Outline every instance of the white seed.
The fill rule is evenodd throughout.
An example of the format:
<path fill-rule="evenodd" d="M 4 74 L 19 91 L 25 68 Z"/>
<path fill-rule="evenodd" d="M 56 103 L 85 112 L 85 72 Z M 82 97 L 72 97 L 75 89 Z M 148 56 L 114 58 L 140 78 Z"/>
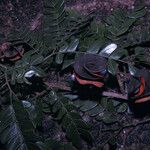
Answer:
<path fill-rule="evenodd" d="M 39 77 L 40 75 L 36 72 L 33 70 L 29 70 L 31 71 L 26 72 L 24 76 L 25 78 L 29 78 L 33 76 L 34 75 Z"/>
<path fill-rule="evenodd" d="M 103 52 L 108 54 L 109 55 L 115 50 L 117 49 L 117 45 L 114 43 L 112 43 L 108 45 L 102 50 Z"/>
<path fill-rule="evenodd" d="M 71 80 L 75 81 L 73 80 L 75 80 L 75 75 L 73 73 L 71 76 Z"/>

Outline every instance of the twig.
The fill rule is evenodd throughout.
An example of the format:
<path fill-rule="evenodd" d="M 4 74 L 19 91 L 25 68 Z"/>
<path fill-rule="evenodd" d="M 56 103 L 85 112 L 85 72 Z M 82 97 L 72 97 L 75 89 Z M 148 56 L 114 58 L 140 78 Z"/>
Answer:
<path fill-rule="evenodd" d="M 5 68 L 3 69 L 7 69 L 7 67 L 0 63 L 0 67 Z"/>
<path fill-rule="evenodd" d="M 121 94 L 112 92 L 103 91 L 102 94 L 102 96 L 105 96 L 115 98 L 127 100 L 128 98 L 128 96 L 126 95 Z"/>
<path fill-rule="evenodd" d="M 5 77 L 5 81 L 10 93 L 10 98 L 12 94 L 16 97 L 17 100 L 19 100 L 15 93 L 14 92 L 11 88 L 9 82 L 6 72 L 4 73 Z"/>
<path fill-rule="evenodd" d="M 83 52 L 75 51 L 71 52 L 67 51 L 61 52 L 54 52 L 54 50 L 51 54 L 44 58 L 43 62 L 47 61 L 48 59 L 55 55 L 60 54 L 65 54 L 69 53 L 72 54 L 70 53 L 75 54 L 89 54 L 91 53 Z M 126 61 L 118 59 L 110 58 L 112 59 L 119 62 L 130 65 L 131 64 Z M 93 55 L 98 55 L 105 58 L 109 58 L 109 56 L 107 56 L 100 54 L 95 54 Z"/>
<path fill-rule="evenodd" d="M 13 93 L 13 92 L 9 84 L 8 78 L 6 72 L 3 74 L 5 74 L 5 78 L 6 84 L 7 85 L 10 92 Z"/>
<path fill-rule="evenodd" d="M 63 82 L 44 82 L 45 85 L 49 88 L 57 88 L 61 90 L 70 91 L 71 91 L 71 88 L 68 86 Z"/>
<path fill-rule="evenodd" d="M 117 71 L 116 75 L 119 86 L 121 93 L 126 94 L 127 92 L 127 87 L 125 83 L 123 82 L 126 81 L 126 74 L 127 74 L 125 70 L 125 68 L 123 72 L 122 73 L 119 69 L 119 64 L 117 64 L 117 69 L 116 73 Z"/>
<path fill-rule="evenodd" d="M 150 119 L 146 119 L 148 120 L 144 120 L 139 122 L 126 125 L 122 127 L 122 129 L 131 127 L 135 127 L 139 125 L 145 124 L 150 122 Z"/>
<path fill-rule="evenodd" d="M 122 130 L 123 129 L 119 129 L 119 131 L 112 136 L 107 139 L 99 148 L 103 148 L 109 141 L 117 136 Z"/>
<path fill-rule="evenodd" d="M 71 91 L 71 88 L 68 86 L 63 82 L 56 82 L 58 83 L 51 82 L 53 83 L 49 82 L 44 82 L 47 87 L 50 88 L 57 88 L 62 90 Z M 105 91 L 104 91 L 101 93 L 102 95 L 103 96 L 115 98 L 127 100 L 128 99 L 127 95 L 125 95 L 118 93 L 111 92 Z"/>
<path fill-rule="evenodd" d="M 5 82 L 0 88 L 1 89 L 7 85 Z"/>
<path fill-rule="evenodd" d="M 148 120 L 141 121 L 137 123 L 134 123 L 123 126 L 121 128 L 115 129 L 111 128 L 109 129 L 103 130 L 103 132 L 108 131 L 117 131 L 117 133 L 116 133 L 105 141 L 100 147 L 104 147 L 111 139 L 116 137 L 123 129 L 133 127 L 137 127 L 139 125 L 145 124 L 150 122 L 150 119 L 146 119 Z M 102 131 L 102 130 L 101 129 L 101 131 Z"/>
<path fill-rule="evenodd" d="M 101 132 L 115 131 L 117 131 L 121 129 L 122 130 L 126 128 L 135 127 L 139 125 L 146 124 L 144 123 L 149 123 L 150 121 L 150 119 L 148 119 L 146 120 L 135 123 L 133 123 L 120 127 L 122 128 L 114 128 L 116 129 L 112 128 L 106 129 L 101 130 Z"/>
<path fill-rule="evenodd" d="M 123 83 L 121 79 L 120 74 L 118 74 L 116 75 L 117 79 L 120 89 L 121 92 L 124 93 L 125 93 L 124 86 L 123 88 Z"/>

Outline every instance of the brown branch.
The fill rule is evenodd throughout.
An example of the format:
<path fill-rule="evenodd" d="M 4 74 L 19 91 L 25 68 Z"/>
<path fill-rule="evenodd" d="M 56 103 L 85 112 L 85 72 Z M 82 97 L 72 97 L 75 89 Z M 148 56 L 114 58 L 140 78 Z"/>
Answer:
<path fill-rule="evenodd" d="M 116 127 L 116 129 L 110 128 L 111 129 L 102 130 L 100 130 L 104 132 L 111 131 L 116 131 L 118 132 L 112 135 L 114 136 L 112 136 L 105 141 L 100 147 L 104 147 L 108 142 L 119 134 L 123 129 L 133 127 L 137 127 L 139 125 L 145 124 L 150 122 L 150 119 L 149 119 L 135 123 L 130 124 L 123 126 L 122 127 L 117 129 Z"/>
<path fill-rule="evenodd" d="M 68 86 L 63 82 L 54 82 L 56 83 L 52 82 L 44 82 L 47 87 L 50 88 L 56 88 L 67 91 L 71 91 L 71 88 Z M 115 98 L 127 100 L 128 99 L 127 95 L 123 95 L 123 94 L 112 92 L 104 91 L 101 93 L 102 95 L 103 96 Z"/>
<path fill-rule="evenodd" d="M 0 67 L 5 68 L 3 69 L 7 69 L 7 67 L 0 63 Z"/>
<path fill-rule="evenodd" d="M 146 120 L 140 121 L 136 123 L 133 123 L 125 125 L 120 128 L 114 128 L 104 129 L 100 131 L 102 132 L 115 131 L 117 131 L 121 129 L 122 130 L 126 128 L 135 127 L 137 127 L 139 125 L 145 124 L 150 122 L 150 119 L 148 119 Z"/>
<path fill-rule="evenodd" d="M 10 92 L 10 93 L 14 93 L 13 92 L 9 84 L 8 78 L 6 72 L 3 74 L 5 74 L 5 78 L 6 84 Z"/>
<path fill-rule="evenodd" d="M 17 100 L 19 100 L 17 96 L 11 88 L 9 82 L 6 72 L 4 73 L 5 77 L 5 81 L 10 93 L 10 98 L 12 94 L 16 97 Z"/>
<path fill-rule="evenodd" d="M 115 98 L 127 100 L 129 98 L 127 97 L 129 96 L 118 93 L 113 92 L 103 91 L 102 94 L 102 96 L 110 97 Z"/>
<path fill-rule="evenodd" d="M 118 135 L 122 130 L 123 129 L 119 129 L 117 133 L 113 134 L 114 135 L 110 137 L 98 148 L 103 148 L 107 143 Z"/>
<path fill-rule="evenodd" d="M 1 89 L 7 85 L 5 82 L 0 88 Z"/>
<path fill-rule="evenodd" d="M 45 85 L 49 88 L 57 88 L 61 90 L 70 91 L 71 91 L 71 88 L 68 86 L 63 82 L 44 82 Z"/>

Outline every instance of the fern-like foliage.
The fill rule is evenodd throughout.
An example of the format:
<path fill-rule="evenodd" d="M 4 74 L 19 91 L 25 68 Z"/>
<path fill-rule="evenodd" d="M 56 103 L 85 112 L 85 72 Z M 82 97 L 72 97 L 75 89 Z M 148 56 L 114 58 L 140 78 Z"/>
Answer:
<path fill-rule="evenodd" d="M 9 41 L 13 44 L 25 43 L 38 52 L 40 52 L 44 55 L 50 54 L 51 52 L 55 51 L 59 48 L 64 45 L 65 42 L 70 42 L 70 39 L 75 36 L 75 37 L 78 36 L 83 38 L 85 36 L 84 34 L 89 30 L 87 30 L 93 19 L 93 17 L 91 16 L 83 17 L 85 18 L 79 17 L 74 17 L 70 16 L 70 13 L 65 12 L 64 0 L 44 0 L 42 24 L 41 29 L 35 29 L 34 31 L 30 31 L 27 27 L 22 27 L 18 32 L 14 31 L 15 32 L 12 31 L 9 36 Z"/>
<path fill-rule="evenodd" d="M 147 29 L 142 29 L 144 30 L 132 32 L 127 35 L 126 40 L 122 42 L 123 45 L 121 46 L 126 47 L 134 47 L 138 45 L 138 46 L 143 45 L 145 44 L 143 43 L 148 43 L 150 40 L 150 31 Z"/>
<path fill-rule="evenodd" d="M 56 119 L 60 122 L 63 128 L 66 132 L 67 137 L 69 138 L 73 145 L 79 149 L 81 149 L 82 146 L 81 137 L 89 142 L 92 142 L 92 138 L 88 130 L 89 130 L 90 126 L 83 121 L 81 116 L 76 112 L 76 108 L 73 104 L 69 103 L 69 102 L 66 98 L 62 98 L 62 95 L 61 98 L 56 95 L 55 91 L 51 91 L 51 92 L 48 98 L 47 96 L 45 99 L 46 104 L 44 109 L 47 111 L 48 109 L 52 109 L 51 110 L 54 115 L 56 115 Z"/>
<path fill-rule="evenodd" d="M 91 16 L 87 16 L 83 17 L 79 15 L 73 16 L 71 12 L 65 10 L 64 4 L 64 0 L 44 0 L 44 12 L 41 30 L 36 29 L 32 31 L 25 27 L 10 36 L 9 41 L 12 45 L 22 44 L 25 51 L 21 59 L 9 64 L 9 63 L 0 64 L 0 98 L 18 96 L 20 93 L 14 90 L 18 85 L 22 85 L 26 87 L 30 86 L 31 84 L 25 77 L 26 72 L 31 71 L 35 71 L 41 78 L 45 77 L 46 69 L 51 67 L 51 65 L 62 71 L 74 63 L 75 58 L 86 53 L 90 53 L 108 58 L 108 71 L 115 76 L 117 65 L 122 63 L 128 66 L 129 72 L 137 76 L 140 71 L 137 65 L 142 65 L 139 63 L 150 65 L 146 60 L 145 50 L 143 47 L 144 44 L 150 41 L 150 34 L 149 30 L 144 30 L 135 32 L 133 27 L 141 17 L 145 15 L 146 11 L 143 5 L 137 8 L 128 14 L 121 10 L 116 11 L 106 19 L 105 23 L 98 24 Z M 71 101 L 65 97 L 64 93 L 57 92 L 52 89 L 49 93 L 47 92 L 44 96 L 39 98 L 33 97 L 36 93 L 24 96 L 30 98 L 19 102 L 15 100 L 2 108 L 0 112 L 0 132 L 1 142 L 6 145 L 6 149 L 27 149 L 32 150 L 36 149 L 47 150 L 55 149 L 68 150 L 80 149 L 83 147 L 82 140 L 83 139 L 91 143 L 92 137 L 89 131 L 90 127 L 82 118 L 79 114 L 78 110 L 91 117 L 95 117 L 95 120 L 104 122 L 105 123 L 113 123 L 119 121 L 116 115 L 117 112 L 121 113 L 127 110 L 127 104 L 122 103 L 108 98 L 103 97 L 100 101 L 89 100 L 80 100 L 78 96 L 75 96 L 77 100 Z M 42 125 L 42 118 L 43 112 L 51 114 L 54 119 L 61 125 L 65 132 L 68 139 L 69 144 L 62 144 L 59 142 L 52 139 L 41 139 L 37 136 L 36 136 L 34 131 L 37 127 Z M 103 49 L 112 42 L 118 46 L 112 53 L 107 53 L 107 49 Z M 129 58 L 135 56 L 132 60 L 132 64 Z M 71 92 L 70 96 L 74 97 Z"/>
<path fill-rule="evenodd" d="M 26 82 L 28 85 L 28 82 L 26 78 L 25 77 L 25 73 L 31 70 L 32 70 L 36 72 L 41 76 L 44 76 L 44 70 L 40 69 L 42 68 L 38 66 L 43 60 L 44 57 L 38 53 L 37 53 L 34 51 L 30 51 L 26 52 L 23 56 L 22 59 L 16 62 L 14 68 L 13 66 L 13 70 L 11 67 L 8 73 L 10 73 L 11 77 L 11 84 L 19 83 L 23 83 Z"/>
<path fill-rule="evenodd" d="M 120 9 L 113 12 L 113 14 L 109 16 L 106 20 L 107 28 L 110 34 L 108 36 L 110 39 L 115 40 L 121 36 L 124 35 L 130 31 L 131 27 L 137 20 L 138 19 L 141 17 L 142 17 L 146 14 L 146 10 L 143 6 L 133 10 L 134 11 L 128 14 L 123 10 Z"/>
<path fill-rule="evenodd" d="M 39 142 L 41 141 L 37 142 L 36 143 L 40 149 L 41 150 L 76 150 L 76 148 L 72 146 L 73 145 L 69 143 L 67 144 L 61 144 L 60 142 L 50 139 L 48 139 L 44 142 Z"/>
<path fill-rule="evenodd" d="M 25 51 L 28 49 L 29 50 L 36 50 L 37 54 L 38 52 L 42 52 L 44 49 L 45 48 L 43 38 L 43 32 L 36 29 L 33 31 L 32 31 L 27 27 L 23 27 L 25 26 L 21 27 L 19 31 L 11 31 L 9 35 L 8 36 L 8 41 L 12 44 L 10 45 L 14 46 L 19 44 L 24 45 Z"/>
<path fill-rule="evenodd" d="M 106 97 L 103 97 L 99 100 L 101 101 L 95 101 L 94 99 L 88 100 L 89 99 L 84 100 L 80 99 L 77 95 L 74 95 L 70 93 L 71 94 L 67 94 L 64 96 L 68 97 L 73 105 L 75 105 L 80 111 L 89 116 L 92 118 L 94 118 L 98 121 L 102 121 L 107 124 L 111 124 L 119 121 L 116 115 L 117 111 L 119 113 L 125 112 L 127 109 L 127 105 L 126 103 L 122 103 Z"/>
<path fill-rule="evenodd" d="M 64 34 L 64 28 L 65 18 L 66 16 L 64 4 L 64 0 L 45 0 L 44 3 L 44 11 L 43 22 L 44 38 L 44 43 L 49 47 L 56 47 L 56 45 L 60 45 L 58 44 L 62 41 Z"/>
<path fill-rule="evenodd" d="M 35 129 L 33 125 L 33 124 L 29 118 L 28 114 L 21 103 L 22 102 L 14 102 L 13 105 L 9 105 L 3 110 L 1 110 L 0 115 L 0 122 L 1 120 L 0 129 L 0 137 L 1 143 L 5 144 L 7 149 L 9 150 L 16 149 L 29 150 L 27 149 L 38 150 L 38 148 L 35 143 L 35 142 L 40 140 L 40 139 L 35 133 Z"/>
<path fill-rule="evenodd" d="M 43 13 L 42 25 L 41 30 L 35 29 L 34 31 L 30 31 L 27 27 L 22 27 L 18 32 L 18 34 L 16 31 L 11 33 L 9 36 L 9 41 L 16 43 L 22 43 L 22 42 L 26 43 L 32 48 L 33 48 L 38 51 L 50 50 L 55 48 L 59 45 L 62 40 L 63 42 L 63 37 L 65 33 L 64 28 L 64 23 L 62 22 L 65 22 L 66 16 L 64 4 L 64 0 L 54 0 L 56 1 L 50 0 L 44 0 Z"/>
<path fill-rule="evenodd" d="M 116 11 L 112 14 L 114 15 L 112 15 L 107 18 L 107 22 L 106 22 L 108 26 L 108 30 L 113 36 L 117 38 L 118 37 L 126 33 L 130 28 L 136 20 L 135 18 L 128 18 L 122 10 L 118 10 L 120 11 Z"/>
<path fill-rule="evenodd" d="M 139 18 L 144 16 L 146 12 L 145 8 L 142 4 L 142 6 L 137 8 L 132 12 L 129 14 L 125 13 L 123 10 L 119 10 L 115 11 L 112 15 L 108 17 L 105 25 L 101 24 L 99 25 L 96 23 L 92 23 L 90 32 L 87 33 L 91 36 L 87 36 L 83 41 L 81 39 L 80 41 L 80 45 L 82 46 L 78 48 L 81 49 L 79 53 L 75 52 L 77 58 L 80 54 L 82 50 L 86 53 L 92 53 L 103 56 L 103 57 L 107 57 L 108 61 L 108 70 L 112 75 L 116 75 L 116 71 L 118 64 L 122 63 L 123 65 L 127 65 L 129 69 L 129 72 L 135 75 L 135 76 L 139 76 L 141 74 L 136 63 L 139 65 L 141 62 L 147 64 L 146 57 L 145 49 L 141 47 L 143 44 L 150 41 L 149 38 L 149 30 L 136 31 L 132 28 L 137 22 Z M 102 99 L 101 102 L 94 101 L 90 100 L 84 100 L 84 101 L 77 98 L 76 99 L 78 100 L 73 101 L 73 105 L 74 104 L 83 112 L 84 112 L 92 117 L 96 117 L 97 121 L 102 121 L 106 123 L 112 123 L 117 121 L 116 115 L 115 114 L 115 110 L 120 113 L 126 111 L 127 109 L 127 105 L 123 103 L 118 103 L 114 100 L 113 102 L 106 98 Z M 117 47 L 113 52 L 109 54 L 107 53 L 108 49 L 103 49 L 105 45 L 106 46 L 108 45 L 112 42 L 114 43 L 118 46 Z M 126 61 L 126 57 L 127 58 L 134 56 L 135 54 L 135 57 L 134 64 L 130 62 L 131 60 Z M 64 62 L 69 60 L 68 59 L 64 60 Z"/>
<path fill-rule="evenodd" d="M 30 101 L 30 99 L 28 100 L 23 100 L 22 102 L 23 106 L 27 112 L 29 116 L 29 117 L 32 122 L 34 126 L 34 128 L 37 128 L 42 126 L 43 117 L 44 113 L 43 115 L 42 104 L 42 100 L 37 98 L 36 97 L 35 101 Z"/>

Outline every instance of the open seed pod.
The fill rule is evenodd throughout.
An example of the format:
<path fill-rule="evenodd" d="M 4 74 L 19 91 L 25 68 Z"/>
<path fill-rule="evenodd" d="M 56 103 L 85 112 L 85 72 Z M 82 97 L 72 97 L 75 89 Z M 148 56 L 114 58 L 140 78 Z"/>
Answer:
<path fill-rule="evenodd" d="M 11 61 L 15 61 L 21 58 L 24 52 L 24 49 L 22 45 L 11 46 L 11 44 L 7 42 L 5 43 L 3 43 L 1 47 L 1 59 L 3 59 Z"/>
<path fill-rule="evenodd" d="M 105 74 L 106 74 L 107 70 L 107 59 L 97 55 L 93 54 L 86 54 L 78 58 L 75 62 L 74 67 L 74 71 L 75 77 L 78 82 L 83 85 L 87 84 L 92 85 L 99 87 L 101 87 L 105 84 L 103 82 Z"/>

